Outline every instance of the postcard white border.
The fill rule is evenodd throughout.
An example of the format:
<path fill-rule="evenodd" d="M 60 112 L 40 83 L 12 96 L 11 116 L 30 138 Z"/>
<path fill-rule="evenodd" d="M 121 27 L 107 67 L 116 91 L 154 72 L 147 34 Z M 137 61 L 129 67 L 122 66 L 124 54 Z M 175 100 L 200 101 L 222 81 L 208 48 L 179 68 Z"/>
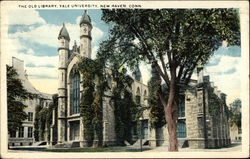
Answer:
<path fill-rule="evenodd" d="M 1 81 L 0 85 L 1 87 L 1 112 L 1 131 L 0 146 L 2 158 L 143 158 L 190 158 L 188 157 L 197 158 L 207 157 L 228 158 L 249 157 L 249 6 L 248 1 L 45 1 L 2 1 L 1 4 L 1 65 L 0 77 Z M 39 152 L 35 153 L 31 152 L 24 152 L 20 153 L 16 152 L 8 152 L 7 147 L 8 140 L 7 131 L 7 123 L 6 94 L 6 72 L 5 65 L 7 64 L 6 57 L 7 52 L 6 51 L 5 39 L 7 38 L 7 20 L 6 15 L 10 9 L 20 9 L 18 5 L 60 4 L 87 4 L 85 3 L 98 5 L 101 4 L 137 4 L 142 6 L 142 8 L 240 8 L 241 36 L 241 85 L 241 94 L 243 114 L 242 112 L 243 121 L 242 126 L 243 126 L 242 139 L 243 137 L 242 146 L 242 151 L 232 152 L 141 152 L 131 152 L 101 153 L 98 152 L 94 153 L 69 153 Z M 97 8 L 65 8 L 63 9 L 99 9 Z M 44 8 L 47 9 L 59 9 L 57 8 Z"/>

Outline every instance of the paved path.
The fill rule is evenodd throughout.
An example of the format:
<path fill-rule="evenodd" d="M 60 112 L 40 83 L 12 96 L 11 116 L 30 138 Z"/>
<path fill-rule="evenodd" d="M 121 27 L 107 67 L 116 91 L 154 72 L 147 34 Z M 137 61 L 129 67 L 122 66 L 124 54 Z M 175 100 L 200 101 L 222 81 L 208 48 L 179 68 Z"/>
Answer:
<path fill-rule="evenodd" d="M 182 148 L 179 149 L 179 152 L 230 152 L 241 151 L 242 147 L 241 143 L 234 143 L 229 147 L 228 147 L 217 149 L 198 149 Z M 143 146 L 144 149 L 148 149 L 142 152 L 167 152 L 167 146 L 162 146 L 153 148 L 148 146 Z M 32 150 L 8 150 L 8 152 L 21 153 L 19 152 L 26 153 L 33 153 L 37 152 L 42 153 L 54 153 L 52 152 L 37 151 L 34 149 Z M 139 149 L 139 147 L 129 146 L 127 146 L 127 149 Z"/>
<path fill-rule="evenodd" d="M 184 148 L 180 148 L 179 151 L 182 152 L 226 152 L 241 151 L 242 148 L 241 143 L 234 143 L 229 146 L 231 147 L 227 147 L 216 149 L 196 149 Z M 146 151 L 149 152 L 165 152 L 167 151 L 167 147 L 165 146 L 160 146 L 162 147 L 157 147 L 153 149 Z"/>

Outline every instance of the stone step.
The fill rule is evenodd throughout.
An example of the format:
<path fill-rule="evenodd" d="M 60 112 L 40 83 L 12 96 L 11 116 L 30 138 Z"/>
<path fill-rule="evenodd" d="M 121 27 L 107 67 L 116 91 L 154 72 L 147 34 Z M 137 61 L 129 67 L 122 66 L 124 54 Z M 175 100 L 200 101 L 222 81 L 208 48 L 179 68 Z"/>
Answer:
<path fill-rule="evenodd" d="M 72 148 L 73 142 L 66 142 L 64 143 L 60 143 L 55 145 L 54 147 L 57 148 Z"/>
<path fill-rule="evenodd" d="M 33 142 L 32 146 L 37 146 L 46 145 L 48 143 L 45 141 L 39 141 L 34 143 Z"/>
<path fill-rule="evenodd" d="M 149 144 L 149 140 L 147 139 L 142 139 L 142 145 L 148 145 Z M 139 139 L 132 145 L 135 146 L 140 146 L 140 139 Z"/>
<path fill-rule="evenodd" d="M 178 146 L 179 148 L 183 148 L 188 147 L 188 141 L 185 139 L 178 139 Z M 168 146 L 169 145 L 169 141 L 167 141 L 165 140 L 163 144 L 160 146 Z"/>

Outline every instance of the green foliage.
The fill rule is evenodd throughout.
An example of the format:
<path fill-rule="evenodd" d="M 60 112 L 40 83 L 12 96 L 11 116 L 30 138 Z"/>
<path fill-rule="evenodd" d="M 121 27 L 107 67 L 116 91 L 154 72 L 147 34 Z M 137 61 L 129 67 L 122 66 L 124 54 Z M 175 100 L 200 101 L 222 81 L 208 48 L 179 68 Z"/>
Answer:
<path fill-rule="evenodd" d="M 147 63 L 155 65 L 157 71 L 163 80 L 169 94 L 170 99 L 164 98 L 161 102 L 166 108 L 169 104 L 166 114 L 169 114 L 169 124 L 174 126 L 177 121 L 177 105 L 175 101 L 179 93 L 179 85 L 188 83 L 194 71 L 198 64 L 204 65 L 212 55 L 214 51 L 218 49 L 223 40 L 227 40 L 229 45 L 240 45 L 240 28 L 238 11 L 234 9 L 221 9 L 142 9 L 119 9 L 103 10 L 102 20 L 113 25 L 108 39 L 102 43 L 99 50 L 99 54 L 106 58 L 107 64 L 126 65 L 132 69 L 139 63 L 143 61 Z M 177 150 L 177 138 L 175 137 L 170 144 L 169 148 L 172 152 Z M 169 129 L 170 136 L 177 136 L 171 133 L 176 131 Z M 160 93 L 162 99 L 164 95 Z"/>
<path fill-rule="evenodd" d="M 38 115 L 41 110 L 42 110 L 42 106 L 41 105 L 37 105 L 35 109 L 35 114 L 34 129 L 34 135 L 35 141 L 39 141 L 39 129 L 40 119 L 39 115 Z"/>
<path fill-rule="evenodd" d="M 127 64 L 131 66 L 135 64 L 140 60 L 146 61 L 150 63 L 158 61 L 162 63 L 164 67 L 169 68 L 173 66 L 180 67 L 178 75 L 182 82 L 189 79 L 198 62 L 204 64 L 218 47 L 221 45 L 222 40 L 227 40 L 230 45 L 239 45 L 240 41 L 239 17 L 236 9 L 172 9 L 150 10 L 132 10 L 120 9 L 118 10 L 103 10 L 103 15 L 102 19 L 107 23 L 111 23 L 113 27 L 110 33 L 109 39 L 103 42 L 100 50 L 108 57 L 110 61 L 126 61 Z M 164 57 L 168 60 L 166 64 L 163 61 Z M 162 73 L 166 76 L 163 67 L 162 69 Z M 170 82 L 163 77 L 167 84 Z M 138 41 L 136 44 L 135 40 Z"/>
<path fill-rule="evenodd" d="M 102 132 L 103 128 L 102 123 L 102 98 L 105 87 L 104 88 L 105 83 L 103 79 L 103 73 L 101 64 L 99 62 L 101 61 L 94 61 L 84 58 L 77 65 L 77 70 L 79 70 L 83 76 L 82 83 L 83 88 L 84 88 L 82 93 L 80 107 L 80 113 L 82 117 L 84 129 L 84 136 L 87 143 L 90 147 L 93 143 L 94 135 L 96 133 L 98 141 L 98 146 L 102 146 Z M 95 91 L 95 85 L 94 81 L 97 80 L 97 88 Z"/>
<path fill-rule="evenodd" d="M 233 101 L 234 102 L 230 104 L 229 107 L 229 117 L 231 125 L 235 124 L 236 125 L 239 127 L 241 127 L 241 120 L 242 116 L 241 109 L 241 100 L 239 99 L 237 99 Z"/>
<path fill-rule="evenodd" d="M 134 103 L 132 93 L 129 91 L 133 82 L 133 80 L 130 76 L 126 75 L 126 70 L 125 68 L 121 69 L 119 69 L 118 65 L 120 64 L 116 63 L 114 65 L 113 63 L 112 76 L 115 84 L 112 88 L 112 94 L 113 92 L 112 99 L 114 104 L 115 124 L 115 128 L 117 143 L 117 145 L 124 145 L 126 139 L 129 143 L 131 140 L 131 136 L 132 138 L 131 131 L 132 123 L 136 115 L 137 111 L 136 104 Z"/>
<path fill-rule="evenodd" d="M 40 105 L 37 105 L 36 107 L 35 114 L 34 131 L 34 136 L 36 141 L 43 140 L 51 141 L 50 140 L 50 127 L 52 123 L 53 113 L 53 109 L 55 109 L 56 110 L 58 106 L 58 98 L 57 100 L 58 94 L 54 94 L 52 97 L 52 101 L 49 105 L 49 106 L 44 108 Z M 47 139 L 44 139 L 44 135 L 46 129 L 47 129 L 47 134 L 48 132 Z M 41 133 L 41 137 L 43 137 L 39 139 L 39 133 Z M 56 136 L 56 131 L 53 131 L 55 134 Z"/>
<path fill-rule="evenodd" d="M 152 72 L 151 70 L 152 76 L 150 80 L 148 83 L 149 92 L 149 96 L 148 101 L 150 109 L 150 113 L 149 115 L 152 127 L 156 128 L 158 127 L 162 127 L 166 122 L 165 123 L 164 112 L 164 107 L 161 102 L 160 100 L 159 93 L 161 93 L 161 79 L 159 75 L 153 66 L 152 67 Z"/>
<path fill-rule="evenodd" d="M 22 126 L 22 121 L 26 119 L 27 119 L 27 115 L 24 111 L 24 110 L 27 106 L 23 104 L 23 101 L 29 99 L 33 99 L 34 95 L 26 90 L 23 86 L 21 81 L 18 77 L 18 74 L 14 68 L 7 65 L 7 100 L 8 120 L 8 132 L 15 132 L 18 128 Z"/>

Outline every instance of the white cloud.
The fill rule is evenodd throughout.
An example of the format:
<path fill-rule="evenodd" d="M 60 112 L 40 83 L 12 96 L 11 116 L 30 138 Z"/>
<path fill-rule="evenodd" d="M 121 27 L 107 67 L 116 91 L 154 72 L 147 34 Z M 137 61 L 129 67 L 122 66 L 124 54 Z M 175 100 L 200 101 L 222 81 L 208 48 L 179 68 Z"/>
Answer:
<path fill-rule="evenodd" d="M 219 57 L 221 58 L 219 64 L 215 66 L 209 66 L 205 68 L 205 74 L 208 74 L 210 77 L 210 81 L 215 83 L 214 84 L 219 87 L 217 88 L 220 90 L 226 94 L 227 94 L 227 104 L 232 103 L 234 99 L 239 98 L 240 98 L 240 64 L 241 60 L 240 57 L 223 56 Z M 227 71 L 231 71 L 229 70 L 235 70 L 235 72 L 230 73 L 226 73 Z"/>
<path fill-rule="evenodd" d="M 57 38 L 62 25 L 47 24 L 44 19 L 40 17 L 38 12 L 34 10 L 27 10 L 23 12 L 15 11 L 10 15 L 9 20 L 10 18 L 9 24 L 22 25 L 43 24 L 39 26 L 29 26 L 29 31 L 18 31 L 12 34 L 9 34 L 7 39 L 4 42 L 6 46 L 12 46 L 8 48 L 8 52 L 11 54 L 7 54 L 8 62 L 10 65 L 11 63 L 12 56 L 20 59 L 24 61 L 24 65 L 29 64 L 34 65 L 31 67 L 25 67 L 30 80 L 33 82 L 34 86 L 37 87 L 42 83 L 41 81 L 50 80 L 55 84 L 56 79 L 49 79 L 52 78 L 57 78 L 58 56 L 51 57 L 47 56 L 34 56 L 35 52 L 26 44 L 22 44 L 20 40 L 24 39 L 32 43 L 36 43 L 46 45 L 52 47 L 58 47 L 58 40 Z M 76 39 L 78 46 L 80 41 L 80 33 L 79 22 L 81 17 L 80 16 L 76 18 L 76 24 L 67 23 L 65 24 L 68 31 L 71 39 L 70 44 L 70 48 L 74 43 Z M 92 57 L 96 57 L 96 52 L 98 48 L 98 41 L 102 38 L 104 34 L 102 30 L 95 26 L 93 22 L 92 39 Z M 48 93 L 55 93 L 57 89 L 57 84 L 50 89 Z M 55 67 L 42 67 L 50 65 Z M 43 92 L 47 92 L 46 90 L 42 90 Z M 94 47 L 93 44 L 97 44 Z M 46 85 L 48 84 L 42 82 Z M 47 79 L 43 77 L 47 77 Z M 37 88 L 40 90 L 41 88 Z"/>
<path fill-rule="evenodd" d="M 47 45 L 51 47 L 57 47 L 58 45 L 58 40 L 57 38 L 60 30 L 62 26 L 55 25 L 51 24 L 45 24 L 26 32 L 22 31 L 23 32 L 17 32 L 13 34 L 9 34 L 10 38 L 22 38 L 31 42 L 35 42 L 40 44 Z M 70 43 L 70 47 L 72 47 L 74 43 L 74 40 L 76 40 L 78 45 L 79 45 L 80 39 L 80 29 L 78 24 L 76 24 L 66 23 L 65 25 L 67 29 L 71 40 Z M 102 38 L 104 34 L 102 30 L 94 26 L 92 32 L 92 39 L 93 39 L 92 43 L 98 43 L 101 38 Z"/>
<path fill-rule="evenodd" d="M 145 63 L 141 63 L 140 66 L 140 68 L 142 76 L 143 83 L 147 85 L 147 84 L 151 77 L 151 71 L 150 73 L 151 68 L 150 65 L 149 65 Z"/>
<path fill-rule="evenodd" d="M 39 23 L 40 24 L 44 24 L 46 23 L 44 19 L 40 17 L 38 12 L 35 10 L 11 10 L 8 15 L 8 21 L 9 25 L 30 25 Z"/>
<path fill-rule="evenodd" d="M 58 26 L 50 24 L 44 24 L 29 31 L 23 32 L 25 31 L 20 32 L 20 31 L 13 34 L 9 34 L 10 38 L 21 38 L 27 40 L 31 42 L 35 42 L 40 44 L 47 45 L 53 47 L 57 47 L 57 37 L 60 30 L 60 26 Z"/>
<path fill-rule="evenodd" d="M 239 69 L 240 59 L 240 57 L 225 56 L 221 56 L 220 59 L 220 61 L 218 65 L 212 66 L 207 67 L 207 70 L 208 72 L 213 74 L 217 74 L 221 73 L 226 72 L 234 68 L 237 69 Z"/>
<path fill-rule="evenodd" d="M 58 68 L 54 68 L 40 67 L 30 67 L 27 69 L 27 73 L 30 77 L 31 78 L 58 78 L 57 69 Z"/>
<path fill-rule="evenodd" d="M 76 24 L 79 24 L 82 16 L 78 16 L 76 19 Z"/>

